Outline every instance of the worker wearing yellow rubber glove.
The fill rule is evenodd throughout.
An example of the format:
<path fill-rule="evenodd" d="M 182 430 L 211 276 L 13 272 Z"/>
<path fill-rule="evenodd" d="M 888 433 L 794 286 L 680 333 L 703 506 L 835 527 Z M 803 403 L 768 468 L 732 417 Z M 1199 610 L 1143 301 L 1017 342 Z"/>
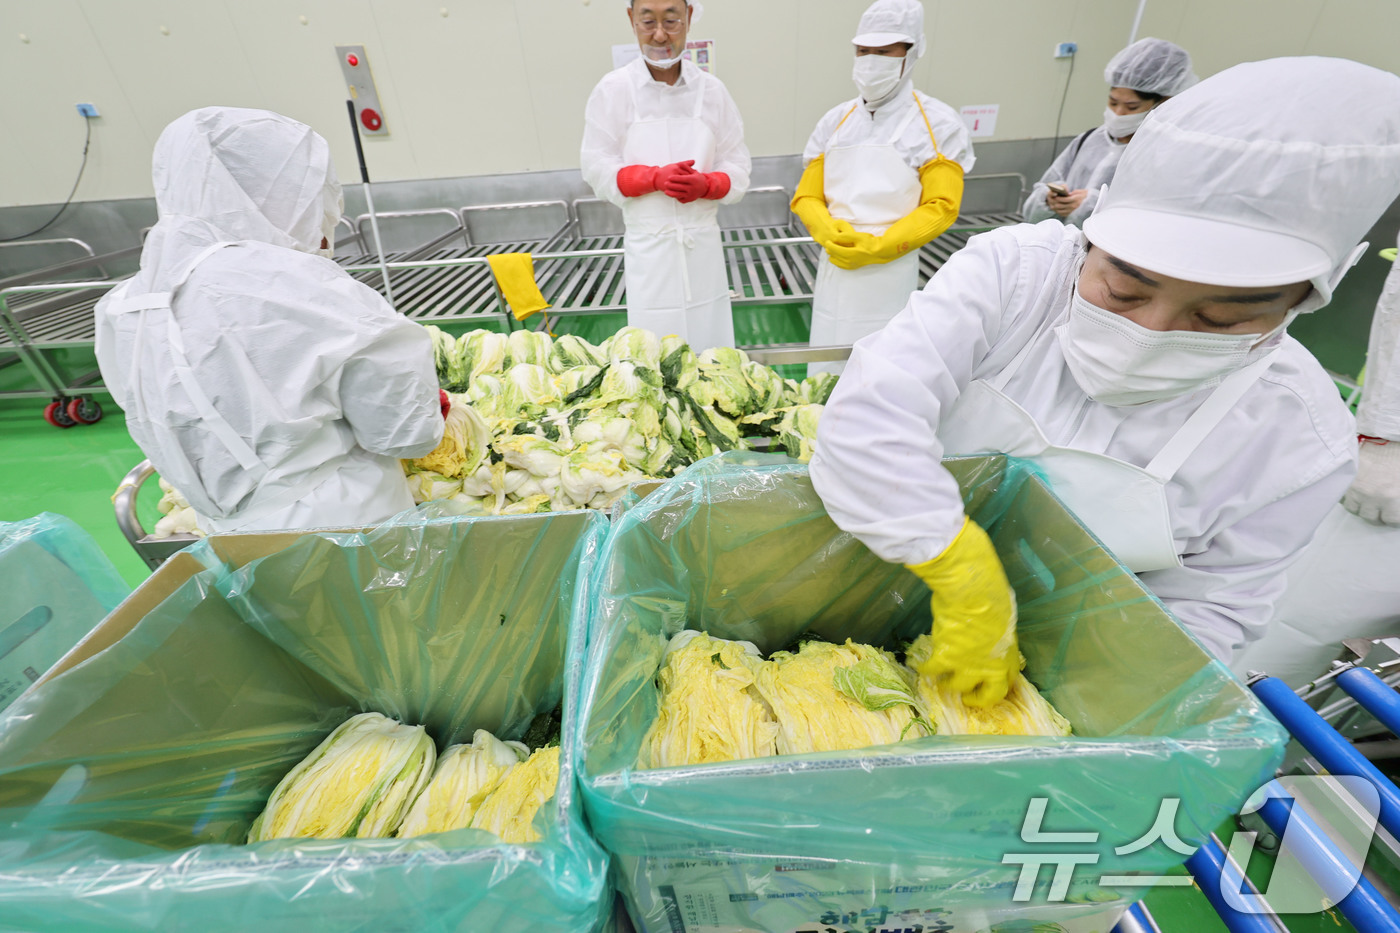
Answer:
<path fill-rule="evenodd" d="M 1357 475 L 1357 426 L 1321 364 L 1287 333 L 1291 321 L 1325 308 L 1364 248 L 1360 240 L 1400 193 L 1400 76 L 1344 59 L 1309 57 L 1250 62 L 1221 71 L 1156 108 L 1124 152 L 1113 181 L 1081 229 L 1051 221 L 1007 226 L 970 239 L 880 332 L 860 340 L 822 412 L 810 468 L 811 483 L 833 522 L 886 562 L 914 566 L 934 587 L 935 631 L 948 641 L 954 673 L 966 657 L 979 684 L 1010 668 L 1008 609 L 989 610 L 1004 587 L 990 551 L 966 522 L 963 491 L 946 458 L 997 452 L 1025 460 L 1100 544 L 1142 583 L 1205 650 L 1227 665 L 1249 641 L 1269 644 L 1303 563 Z M 1125 613 L 1120 625 L 1068 637 L 1109 640 L 1128 654 L 1143 648 Z M 1362 420 L 1361 433 L 1391 439 L 1385 420 Z M 1332 580 L 1359 590 L 1365 580 L 1345 566 Z M 1027 648 L 1036 629 L 1028 624 L 1019 631 Z M 1025 528 L 1029 544 L 1046 529 Z"/>
<path fill-rule="evenodd" d="M 918 0 L 877 0 L 862 16 L 855 39 L 854 79 L 860 96 L 831 109 L 818 123 L 804 151 L 805 171 L 791 207 L 824 250 L 814 294 L 811 339 L 813 346 L 849 345 L 881 328 L 902 309 L 919 284 L 918 249 L 948 228 L 959 213 L 964 173 L 972 168 L 974 159 L 967 129 L 951 107 L 913 88 L 914 65 L 924 52 L 923 6 Z M 808 372 L 840 372 L 845 364 L 810 364 Z"/>
<path fill-rule="evenodd" d="M 919 206 L 886 229 L 882 234 L 849 244 L 837 243 L 827 251 L 832 264 L 843 270 L 855 270 L 869 265 L 890 263 L 918 250 L 946 230 L 957 219 L 963 188 L 963 171 L 960 165 L 939 155 L 919 169 L 921 192 Z"/>
<path fill-rule="evenodd" d="M 950 688 L 962 694 L 967 705 L 984 706 L 995 704 L 1005 697 L 1021 662 L 1016 636 L 1016 598 L 986 531 L 967 518 L 960 532 L 944 552 L 928 562 L 907 566 L 931 588 L 934 652 L 919 674 L 950 677 Z"/>

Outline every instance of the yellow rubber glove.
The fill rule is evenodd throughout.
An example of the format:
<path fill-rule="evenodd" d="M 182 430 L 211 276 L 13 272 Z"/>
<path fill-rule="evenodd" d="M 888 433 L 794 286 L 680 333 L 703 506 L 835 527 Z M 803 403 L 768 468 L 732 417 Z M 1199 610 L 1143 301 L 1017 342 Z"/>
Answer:
<path fill-rule="evenodd" d="M 957 218 L 964 186 L 963 171 L 958 163 L 939 156 L 921 167 L 919 174 L 922 188 L 920 204 L 914 211 L 897 221 L 871 242 L 863 242 L 828 250 L 834 264 L 843 269 L 854 269 L 873 264 L 890 262 L 919 249 L 945 231 Z"/>
<path fill-rule="evenodd" d="M 929 243 L 952 225 L 958 216 L 964 188 L 964 173 L 958 163 L 939 156 L 923 165 L 919 172 L 922 189 L 919 207 L 892 225 L 878 238 L 879 246 L 876 252 L 885 261 L 896 259 Z"/>
<path fill-rule="evenodd" d="M 852 249 L 864 244 L 873 244 L 876 238 L 871 234 L 855 231 L 847 221 L 835 218 L 830 214 L 824 194 L 824 156 L 820 156 L 810 163 L 799 182 L 790 208 L 802 221 L 812 238 L 835 259 L 833 249 Z"/>
<path fill-rule="evenodd" d="M 963 694 L 965 704 L 972 706 L 989 706 L 1004 699 L 1021 664 L 1017 641 L 1015 596 L 986 531 L 968 518 L 956 538 L 941 555 L 923 564 L 909 566 L 932 590 L 934 652 L 918 673 L 934 677 L 948 676 L 951 689 Z"/>

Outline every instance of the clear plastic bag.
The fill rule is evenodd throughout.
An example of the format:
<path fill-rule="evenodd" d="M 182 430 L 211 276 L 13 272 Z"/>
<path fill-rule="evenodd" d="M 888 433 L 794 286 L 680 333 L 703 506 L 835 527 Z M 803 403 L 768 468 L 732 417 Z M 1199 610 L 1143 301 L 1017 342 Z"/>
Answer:
<path fill-rule="evenodd" d="M 1024 464 L 998 456 L 949 460 L 971 516 L 988 529 L 1019 597 L 1021 644 L 1030 678 L 1075 727 L 1072 738 L 931 737 L 875 749 L 643 771 L 633 770 L 641 742 L 657 711 L 656 675 L 668 635 L 687 627 L 755 642 L 765 653 L 785 647 L 805 632 L 894 648 L 929 627 L 928 591 L 912 573 L 880 560 L 829 520 L 801 464 L 743 453 L 706 460 L 618 515 L 598 566 L 579 731 L 580 780 L 593 834 L 614 854 L 619 882 L 643 931 L 846 929 L 884 913 L 878 924 L 947 922 L 961 932 L 1024 919 L 1109 929 L 1117 911 L 1144 893 L 1142 885 L 1102 886 L 1102 875 L 1161 874 L 1185 859 L 1160 843 L 1120 855 L 1114 851 L 1146 835 L 1166 799 L 1179 800 L 1174 827 L 1193 847 L 1274 772 L 1287 736 L 1249 692 L 1170 617 L 1164 608 L 1083 529 Z M 1077 869 L 1063 904 L 1045 902 L 1053 867 L 1043 869 L 1031 903 L 1012 901 L 1021 868 L 1005 855 L 1061 850 L 1097 859 Z M 1044 831 L 1094 833 L 1093 843 L 1035 845 L 1021 838 L 1031 800 L 1046 799 Z"/>
<path fill-rule="evenodd" d="M 130 589 L 90 535 L 65 516 L 43 512 L 34 518 L 12 523 L 0 523 L 0 594 L 5 595 L 0 608 L 0 712 L 63 656 L 130 593 Z"/>
<path fill-rule="evenodd" d="M 210 568 L 186 582 L 115 644 L 35 689 L 0 719 L 0 927 L 30 930 L 232 930 L 301 933 L 308 929 L 434 931 L 503 929 L 592 930 L 613 907 L 605 855 L 586 834 L 574 788 L 570 730 L 584 647 L 584 588 L 607 522 L 599 515 L 578 513 L 514 518 L 406 520 L 363 534 L 310 534 L 237 570 L 221 562 L 209 541 L 190 552 Z M 342 720 L 366 709 L 427 726 L 440 748 L 485 727 L 503 738 L 518 738 L 536 714 L 552 710 L 562 701 L 565 719 L 560 782 L 555 798 L 536 817 L 545 835 L 539 843 L 512 847 L 477 829 L 401 840 L 286 840 L 240 845 L 277 781 Z"/>

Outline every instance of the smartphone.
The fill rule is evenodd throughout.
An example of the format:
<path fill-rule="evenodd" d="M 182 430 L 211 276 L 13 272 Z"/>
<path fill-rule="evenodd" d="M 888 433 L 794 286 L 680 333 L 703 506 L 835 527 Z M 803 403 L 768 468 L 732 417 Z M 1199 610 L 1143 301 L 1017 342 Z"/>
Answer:
<path fill-rule="evenodd" d="M 1062 182 L 1055 182 L 1047 185 L 1050 192 L 1058 197 L 1068 197 L 1070 193 L 1066 183 Z"/>

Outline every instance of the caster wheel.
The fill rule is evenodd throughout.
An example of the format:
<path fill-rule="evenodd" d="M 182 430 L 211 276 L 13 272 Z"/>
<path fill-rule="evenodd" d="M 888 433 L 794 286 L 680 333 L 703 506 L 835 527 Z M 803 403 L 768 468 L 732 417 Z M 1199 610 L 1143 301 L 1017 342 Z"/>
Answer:
<path fill-rule="evenodd" d="M 43 415 L 45 420 L 54 427 L 67 428 L 74 426 L 77 422 L 68 414 L 66 403 L 62 400 L 55 400 L 45 407 Z"/>
<path fill-rule="evenodd" d="M 99 403 L 90 398 L 77 398 L 69 401 L 66 410 L 69 417 L 76 423 L 85 425 L 97 423 L 103 416 L 103 411 Z"/>

